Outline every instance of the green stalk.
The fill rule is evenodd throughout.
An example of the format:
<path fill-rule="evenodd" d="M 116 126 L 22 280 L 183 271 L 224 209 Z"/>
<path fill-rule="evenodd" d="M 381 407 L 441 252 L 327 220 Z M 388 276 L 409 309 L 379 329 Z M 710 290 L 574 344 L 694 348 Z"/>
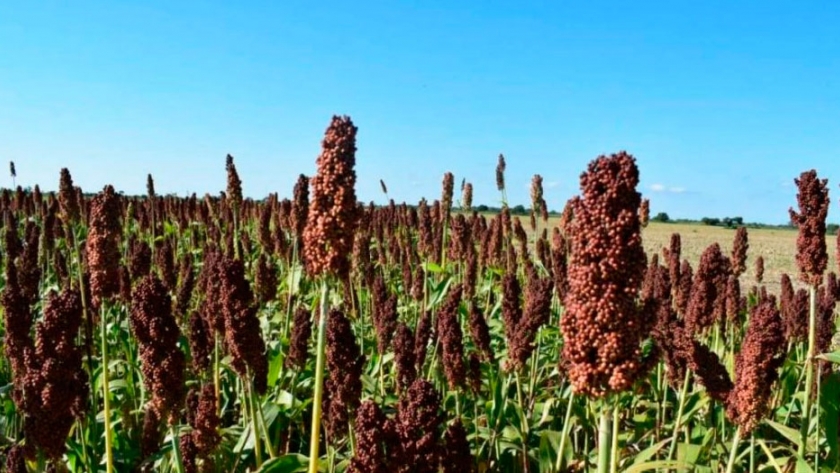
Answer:
<path fill-rule="evenodd" d="M 287 288 L 288 290 L 287 301 L 286 320 L 284 321 L 283 336 L 284 339 L 288 338 L 291 320 L 293 312 L 292 309 L 293 296 L 292 291 L 292 283 L 296 266 L 298 249 L 298 241 L 296 236 L 294 239 L 293 247 L 292 258 L 289 264 L 289 269 L 287 281 Z"/>
<path fill-rule="evenodd" d="M 182 456 L 180 450 L 179 439 L 176 432 L 174 424 L 171 428 L 172 444 L 173 452 L 175 459 L 176 469 L 178 473 L 184 473 L 184 469 Z"/>
<path fill-rule="evenodd" d="M 821 434 L 820 429 L 820 419 L 819 398 L 821 390 L 821 370 L 817 368 L 816 377 L 817 408 L 815 418 L 815 422 L 817 426 L 816 431 L 815 447 L 818 453 L 815 456 L 815 462 L 814 471 L 819 472 L 820 461 L 820 457 L 819 453 L 820 449 L 820 438 Z"/>
<path fill-rule="evenodd" d="M 517 394 L 517 399 L 522 411 L 521 424 L 522 436 L 523 471 L 528 471 L 528 448 L 529 428 L 526 409 L 523 400 L 520 377 L 518 369 L 515 373 L 514 378 Z"/>
<path fill-rule="evenodd" d="M 737 451 L 741 438 L 741 429 L 739 426 L 732 441 L 731 449 L 729 458 L 726 469 L 726 473 L 732 473 L 737 456 Z"/>
<path fill-rule="evenodd" d="M 755 473 L 755 435 L 751 433 L 750 446 L 750 454 L 749 473 Z M 814 471 L 819 471 L 818 469 Z"/>
<path fill-rule="evenodd" d="M 807 452 L 807 442 L 810 430 L 811 410 L 811 395 L 814 372 L 814 365 L 813 361 L 816 342 L 816 288 L 813 284 L 809 286 L 810 299 L 809 322 L 809 328 L 808 349 L 806 357 L 806 381 L 802 423 L 801 428 L 801 440 L 798 451 L 800 456 L 804 457 Z"/>
<path fill-rule="evenodd" d="M 246 392 L 247 411 L 250 418 L 252 431 L 254 436 L 254 448 L 256 464 L 256 469 L 259 470 L 262 465 L 262 455 L 261 436 L 256 413 L 257 409 L 255 401 L 255 397 L 253 391 L 253 384 L 250 378 L 250 373 L 248 372 L 247 380 L 243 380 L 243 388 Z"/>
<path fill-rule="evenodd" d="M 555 471 L 559 472 L 563 470 L 563 462 L 564 458 L 563 456 L 567 438 L 568 438 L 571 427 L 570 423 L 573 403 L 575 398 L 574 390 L 571 390 L 569 398 L 562 431 L 559 449 L 555 467 Z"/>
<path fill-rule="evenodd" d="M 326 311 L 327 307 L 328 286 L 326 281 L 322 281 L 320 316 L 318 328 L 315 387 L 313 403 L 313 412 L 311 428 L 309 473 L 318 473 L 320 432 L 321 424 L 324 372 L 325 353 L 325 329 L 327 315 Z"/>
<path fill-rule="evenodd" d="M 612 431 L 610 473 L 617 473 L 619 456 L 618 439 L 619 424 L 620 404 L 617 397 L 613 411 L 613 426 Z"/>
<path fill-rule="evenodd" d="M 686 369 L 686 373 L 680 395 L 680 400 L 672 436 L 671 444 L 669 449 L 668 460 L 672 460 L 676 450 L 676 447 L 681 426 L 683 413 L 685 405 L 685 401 L 687 396 L 687 392 L 690 380 L 690 370 Z"/>
<path fill-rule="evenodd" d="M 214 387 L 216 402 L 216 409 L 217 415 L 221 415 L 220 379 L 220 346 L 218 333 L 216 333 L 214 337 L 214 366 L 213 371 Z"/>
<path fill-rule="evenodd" d="M 606 402 L 603 402 L 601 407 L 599 428 L 597 433 L 599 434 L 597 448 L 598 446 L 598 454 L 597 473 L 609 473 L 611 470 L 611 454 L 610 450 L 611 436 L 611 411 Z"/>
<path fill-rule="evenodd" d="M 261 428 L 265 435 L 266 446 L 271 460 L 277 457 L 275 449 L 271 440 L 268 426 L 265 421 L 265 418 L 259 397 L 259 395 L 255 392 L 253 392 L 255 411 L 256 409 L 257 419 Z"/>
<path fill-rule="evenodd" d="M 104 409 L 104 430 L 106 454 L 106 473 L 113 473 L 114 469 L 114 463 L 112 447 L 112 436 L 110 407 L 109 366 L 107 340 L 107 330 L 106 311 L 104 302 L 103 302 L 100 316 L 101 318 L 101 340 L 102 362 L 102 382 Z"/>

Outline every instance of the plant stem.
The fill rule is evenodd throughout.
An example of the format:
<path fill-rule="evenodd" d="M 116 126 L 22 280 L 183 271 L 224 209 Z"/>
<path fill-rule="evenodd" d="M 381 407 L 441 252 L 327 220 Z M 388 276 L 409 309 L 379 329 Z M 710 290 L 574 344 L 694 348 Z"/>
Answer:
<path fill-rule="evenodd" d="M 218 333 L 216 333 L 214 337 L 214 366 L 213 370 L 214 390 L 216 401 L 216 411 L 217 415 L 221 415 L 220 379 L 220 346 Z"/>
<path fill-rule="evenodd" d="M 611 456 L 610 452 L 611 432 L 611 410 L 606 402 L 603 402 L 601 407 L 599 428 L 597 433 L 599 434 L 597 448 L 598 446 L 598 454 L 597 473 L 610 473 L 610 468 Z"/>
<path fill-rule="evenodd" d="M 672 460 L 675 453 L 680 429 L 682 421 L 682 417 L 683 413 L 691 374 L 690 370 L 686 369 L 686 372 L 683 385 L 680 394 L 680 400 L 673 432 L 667 460 Z"/>
<path fill-rule="evenodd" d="M 250 378 L 250 370 L 248 370 L 248 375 L 246 380 L 243 380 L 243 387 L 245 391 L 248 407 L 248 412 L 251 422 L 251 426 L 254 438 L 254 449 L 256 464 L 256 469 L 259 470 L 262 465 L 262 455 L 261 436 L 257 416 L 256 414 L 257 410 L 253 388 L 253 384 Z"/>
<path fill-rule="evenodd" d="M 325 328 L 327 315 L 326 310 L 327 306 L 328 286 L 325 280 L 322 283 L 321 297 L 320 316 L 318 327 L 317 344 L 316 373 L 313 400 L 313 412 L 311 428 L 309 473 L 318 473 L 320 433 L 321 424 L 323 389 L 325 352 Z"/>
<path fill-rule="evenodd" d="M 821 436 L 820 427 L 820 413 L 819 402 L 821 390 L 821 370 L 819 369 L 819 365 L 817 365 L 816 380 L 816 390 L 817 400 L 816 405 L 818 406 L 816 410 L 815 421 L 817 427 L 816 432 L 815 446 L 817 453 L 815 456 L 815 462 L 814 471 L 819 473 L 820 459 L 820 434 Z"/>
<path fill-rule="evenodd" d="M 252 390 L 252 394 L 254 401 L 254 406 L 260 427 L 265 435 L 265 442 L 271 460 L 277 457 L 276 452 L 270 437 L 270 434 L 268 426 L 265 421 L 265 418 L 258 394 Z"/>
<path fill-rule="evenodd" d="M 734 466 L 735 461 L 737 457 L 737 452 L 738 446 L 740 442 L 741 436 L 741 430 L 739 426 L 735 433 L 735 435 L 732 441 L 731 449 L 729 458 L 726 469 L 726 473 L 732 473 Z"/>
<path fill-rule="evenodd" d="M 114 470 L 114 462 L 112 448 L 112 437 L 110 407 L 110 398 L 109 365 L 107 341 L 107 332 L 106 309 L 103 301 L 100 317 L 101 335 L 102 369 L 102 379 L 103 399 L 104 405 L 103 409 L 104 421 L 106 457 L 106 473 L 112 473 Z"/>
<path fill-rule="evenodd" d="M 809 288 L 810 301 L 809 314 L 809 327 L 808 350 L 806 356 L 806 375 L 805 396 L 803 406 L 803 415 L 801 429 L 801 441 L 798 452 L 800 456 L 804 457 L 807 452 L 807 442 L 810 430 L 811 404 L 811 393 L 813 381 L 814 369 L 813 359 L 816 342 L 816 287 L 812 284 Z"/>
<path fill-rule="evenodd" d="M 571 427 L 570 423 L 573 404 L 575 397 L 574 390 L 571 390 L 569 397 L 568 403 L 563 426 L 557 460 L 556 459 L 555 471 L 560 472 L 563 468 L 564 452 L 567 438 Z"/>
<path fill-rule="evenodd" d="M 175 426 L 173 425 L 170 430 L 171 430 L 173 454 L 174 454 L 175 458 L 176 469 L 178 473 L 184 473 L 184 469 L 182 456 L 180 451 L 179 438 L 178 438 Z"/>
<path fill-rule="evenodd" d="M 612 429 L 610 473 L 617 473 L 619 456 L 618 439 L 619 424 L 620 404 L 617 396 L 616 398 L 613 413 L 613 424 Z"/>

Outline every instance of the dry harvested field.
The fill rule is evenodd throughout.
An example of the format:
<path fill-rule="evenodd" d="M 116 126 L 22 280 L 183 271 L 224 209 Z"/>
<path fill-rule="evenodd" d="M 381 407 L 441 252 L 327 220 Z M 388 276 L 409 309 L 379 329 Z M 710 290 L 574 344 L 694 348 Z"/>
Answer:
<path fill-rule="evenodd" d="M 755 284 L 754 262 L 757 255 L 762 255 L 765 263 L 764 283 L 772 293 L 778 293 L 780 276 L 784 273 L 788 273 L 797 285 L 802 285 L 798 280 L 799 271 L 796 265 L 796 242 L 798 231 L 790 229 L 748 229 L 749 250 L 747 254 L 747 270 L 741 277 L 742 287 L 748 288 Z M 689 260 L 693 267 L 697 266 L 701 254 L 709 245 L 716 242 L 720 244 L 723 251 L 730 252 L 736 230 L 699 224 L 685 224 L 652 222 L 643 230 L 643 240 L 646 252 L 650 255 L 658 251 L 661 256 L 661 249 L 668 246 L 671 234 L 676 232 L 681 235 L 683 257 Z M 829 269 L 837 268 L 835 252 L 829 252 Z M 832 248 L 836 241 L 836 237 L 826 236 L 826 248 Z"/>

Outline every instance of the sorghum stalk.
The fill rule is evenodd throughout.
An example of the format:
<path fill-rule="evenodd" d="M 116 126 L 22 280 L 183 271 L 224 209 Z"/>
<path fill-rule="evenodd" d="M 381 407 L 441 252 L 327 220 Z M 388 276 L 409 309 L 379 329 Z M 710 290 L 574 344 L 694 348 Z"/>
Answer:
<path fill-rule="evenodd" d="M 672 438 L 668 456 L 667 459 L 672 460 L 676 451 L 676 447 L 681 426 L 688 389 L 690 383 L 691 371 L 690 369 L 686 368 L 684 382 L 680 394 L 680 400 L 676 420 L 674 425 Z"/>
<path fill-rule="evenodd" d="M 571 427 L 570 423 L 573 403 L 575 399 L 575 393 L 573 389 L 570 389 L 569 398 L 563 426 L 563 430 L 561 434 L 561 438 L 555 467 L 555 471 L 563 471 L 564 452 L 567 438 L 568 438 Z"/>
<path fill-rule="evenodd" d="M 611 410 L 608 403 L 602 401 L 600 411 L 600 418 L 598 432 L 598 454 L 597 473 L 610 473 L 611 454 L 610 450 L 611 432 L 612 427 L 611 420 Z"/>
<path fill-rule="evenodd" d="M 114 462 L 112 440 L 112 432 L 110 414 L 110 398 L 109 367 L 107 333 L 107 321 L 105 305 L 103 301 L 100 315 L 100 319 L 102 370 L 103 408 L 106 450 L 106 469 L 107 473 L 112 473 L 114 470 Z"/>
<path fill-rule="evenodd" d="M 807 442 L 810 428 L 811 412 L 811 391 L 813 382 L 814 370 L 814 352 L 816 345 L 816 287 L 810 284 L 809 289 L 810 302 L 809 309 L 809 323 L 808 348 L 805 360 L 806 364 L 805 393 L 803 408 L 803 416 L 801 428 L 801 440 L 798 450 L 799 455 L 804 456 L 807 449 Z"/>
<path fill-rule="evenodd" d="M 313 397 L 313 411 L 311 428 L 309 473 L 317 473 L 318 471 L 320 434 L 322 410 L 322 404 L 324 385 L 325 339 L 327 311 L 328 283 L 323 279 L 321 286 L 320 314 L 319 318 L 316 353 L 315 391 Z"/>
<path fill-rule="evenodd" d="M 171 425 L 170 430 L 172 439 L 171 440 L 174 457 L 175 458 L 176 470 L 179 473 L 184 473 L 183 459 L 179 443 L 179 438 L 177 434 L 175 425 Z"/>
<path fill-rule="evenodd" d="M 726 473 L 732 473 L 737 456 L 737 452 L 741 437 L 741 429 L 742 428 L 738 427 L 733 438 L 731 448 L 730 454 L 726 469 Z"/>
<path fill-rule="evenodd" d="M 611 447 L 611 458 L 610 473 L 617 473 L 619 449 L 618 446 L 618 440 L 620 412 L 620 400 L 616 396 L 613 412 L 613 417 L 612 421 L 613 423 Z"/>

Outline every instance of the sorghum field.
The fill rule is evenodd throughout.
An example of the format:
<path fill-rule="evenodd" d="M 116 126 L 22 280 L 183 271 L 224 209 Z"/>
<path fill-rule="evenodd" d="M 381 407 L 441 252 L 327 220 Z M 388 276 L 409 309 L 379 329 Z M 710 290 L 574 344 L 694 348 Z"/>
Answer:
<path fill-rule="evenodd" d="M 0 360 L 0 458 L 6 471 L 317 472 L 534 472 L 579 471 L 814 472 L 840 469 L 840 378 L 834 366 L 835 305 L 840 295 L 834 271 L 840 240 L 824 230 L 830 203 L 827 183 L 811 170 L 794 177 L 799 190 L 790 214 L 799 231 L 729 229 L 648 223 L 648 203 L 637 190 L 639 170 L 633 157 L 623 152 L 594 159 L 580 176 L 580 194 L 569 201 L 560 219 L 549 219 L 539 175 L 533 177 L 531 217 L 520 221 L 505 208 L 496 216 L 472 213 L 472 185 L 444 174 L 440 200 L 375 207 L 356 202 L 355 127 L 348 117 L 333 117 L 324 137 L 315 176 L 300 176 L 290 199 L 245 200 L 233 157 L 227 156 L 227 189 L 218 196 L 157 197 L 151 175 L 146 197 L 124 197 L 109 185 L 94 195 L 75 187 L 68 169 L 60 170 L 58 193 L 2 191 L 2 356 Z M 505 161 L 500 155 L 495 183 L 505 203 Z"/>

